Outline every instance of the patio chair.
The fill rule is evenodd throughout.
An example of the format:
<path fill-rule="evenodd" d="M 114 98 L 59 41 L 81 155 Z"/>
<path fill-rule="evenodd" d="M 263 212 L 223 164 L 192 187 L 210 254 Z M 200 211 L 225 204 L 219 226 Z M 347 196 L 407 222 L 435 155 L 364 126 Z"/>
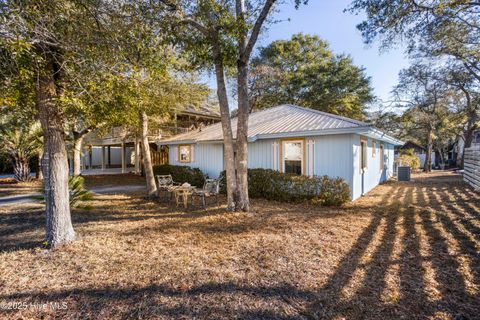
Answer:
<path fill-rule="evenodd" d="M 157 192 L 158 197 L 161 201 L 162 197 L 161 196 L 161 192 L 167 193 L 166 194 L 165 199 L 169 201 L 171 201 L 173 188 L 179 184 L 174 182 L 172 176 L 170 175 L 157 175 L 156 177 L 158 185 Z"/>
<path fill-rule="evenodd" d="M 206 199 L 209 198 L 214 197 L 215 199 L 216 205 L 218 205 L 218 199 L 220 183 L 220 180 L 216 179 L 206 179 L 205 183 L 204 184 L 203 189 L 196 189 L 191 195 L 191 205 L 194 206 L 195 197 L 201 199 L 203 208 L 206 209 Z"/>

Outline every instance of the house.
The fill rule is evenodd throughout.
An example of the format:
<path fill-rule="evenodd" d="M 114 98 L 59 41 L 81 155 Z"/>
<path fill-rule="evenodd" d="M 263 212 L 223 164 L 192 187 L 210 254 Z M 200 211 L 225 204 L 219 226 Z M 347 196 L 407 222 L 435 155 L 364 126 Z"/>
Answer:
<path fill-rule="evenodd" d="M 82 170 L 88 170 L 97 169 L 101 172 L 109 169 L 115 172 L 120 172 L 125 173 L 131 171 L 140 172 L 141 168 L 141 164 L 140 157 L 135 156 L 140 154 L 140 142 L 137 136 L 124 127 L 114 127 L 108 133 L 95 131 L 88 134 L 85 139 L 83 146 L 83 156 L 81 160 Z M 163 138 L 169 137 L 181 133 L 185 133 L 220 121 L 220 115 L 218 107 L 205 103 L 199 106 L 188 105 L 180 109 L 172 115 L 172 119 L 151 119 L 149 127 L 149 141 L 150 145 L 152 162 L 154 165 L 168 163 L 168 148 L 159 147 L 158 142 Z"/>
<path fill-rule="evenodd" d="M 416 156 L 419 158 L 420 162 L 420 168 L 423 168 L 425 163 L 426 157 L 426 148 L 414 142 L 409 140 L 402 145 L 395 148 L 395 158 L 400 155 L 401 150 L 404 150 L 413 149 Z M 432 165 L 437 166 L 436 160 L 436 156 L 435 152 L 432 152 Z"/>
<path fill-rule="evenodd" d="M 394 146 L 402 144 L 398 140 L 383 133 L 364 122 L 293 105 L 282 105 L 253 113 L 249 116 L 248 142 L 248 168 L 264 168 L 311 176 L 327 175 L 331 177 L 341 177 L 350 185 L 352 199 L 356 199 L 393 175 Z M 199 168 L 210 177 L 217 177 L 224 167 L 222 124 L 218 123 L 198 130 L 185 133 L 161 140 L 158 144 L 169 148 L 169 164 L 186 165 Z M 236 117 L 232 122 L 234 136 L 236 132 Z"/>

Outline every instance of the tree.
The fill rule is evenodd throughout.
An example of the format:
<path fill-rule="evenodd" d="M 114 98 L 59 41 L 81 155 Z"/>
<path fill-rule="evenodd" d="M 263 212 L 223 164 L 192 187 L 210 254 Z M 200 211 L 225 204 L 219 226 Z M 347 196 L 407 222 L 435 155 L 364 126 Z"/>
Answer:
<path fill-rule="evenodd" d="M 150 3 L 132 1 L 122 10 L 122 16 L 114 18 L 116 29 L 124 35 L 119 39 L 119 47 L 116 64 L 118 72 L 114 81 L 119 103 L 124 108 L 119 116 L 122 124 L 135 132 L 140 138 L 148 197 L 156 196 L 157 189 L 151 159 L 149 140 L 149 127 L 152 123 L 150 119 L 161 121 L 174 111 L 188 104 L 195 104 L 203 102 L 208 92 L 206 87 L 195 82 L 195 78 L 184 71 L 192 71 L 184 57 L 170 41 L 168 25 L 163 19 L 156 20 L 152 13 L 159 12 L 152 9 Z"/>
<path fill-rule="evenodd" d="M 247 144 L 249 108 L 250 104 L 248 90 L 249 64 L 253 49 L 262 30 L 264 25 L 278 1 L 274 0 L 250 0 L 220 1 L 210 0 L 194 3 L 182 1 L 166 1 L 161 1 L 169 8 L 169 12 L 175 14 L 174 23 L 181 26 L 187 26 L 187 31 L 183 33 L 181 39 L 185 49 L 190 49 L 197 62 L 203 67 L 214 67 L 217 83 L 217 92 L 220 108 L 222 127 L 224 139 L 224 159 L 227 182 L 227 206 L 229 210 L 249 210 L 249 204 L 247 174 L 248 153 Z M 236 90 L 238 105 L 237 128 L 235 140 L 232 130 L 229 105 L 226 87 L 225 72 L 226 67 L 235 68 L 237 86 Z M 296 7 L 301 4 L 301 0 L 295 0 Z"/>
<path fill-rule="evenodd" d="M 111 69 L 107 71 L 84 65 L 76 68 L 76 80 L 68 83 L 68 89 L 64 90 L 62 101 L 65 106 L 65 114 L 70 137 L 72 141 L 73 176 L 77 176 L 81 174 L 81 156 L 84 139 L 86 135 L 94 130 L 105 130 L 121 123 L 122 105 L 118 104 L 118 97 L 121 93 L 116 91 L 112 83 L 116 78 Z"/>
<path fill-rule="evenodd" d="M 400 72 L 399 83 L 394 90 L 395 95 L 400 107 L 405 107 L 406 110 L 402 116 L 403 128 L 408 134 L 408 136 L 416 138 L 415 140 L 423 142 L 426 147 L 426 157 L 424 167 L 424 172 L 430 172 L 432 168 L 432 155 L 435 145 L 440 145 L 439 141 L 445 138 L 445 133 L 454 129 L 458 120 L 452 107 L 451 102 L 456 93 L 451 91 L 444 81 L 439 80 L 443 70 L 436 70 L 430 65 L 417 63 Z"/>
<path fill-rule="evenodd" d="M 450 84 L 463 92 L 469 106 L 465 108 L 468 119 L 466 125 L 466 147 L 470 146 L 471 136 L 478 122 L 478 103 L 473 101 L 471 88 L 480 88 L 480 5 L 479 1 L 460 0 L 407 1 L 399 0 L 354 0 L 349 10 L 356 13 L 365 11 L 367 19 L 357 26 L 362 33 L 366 42 L 370 43 L 376 39 L 380 39 L 384 48 L 388 48 L 399 42 L 407 44 L 407 53 L 415 59 L 424 58 L 434 61 L 440 61 L 446 65 L 454 67 L 456 73 L 460 72 L 463 84 L 459 86 L 457 76 L 450 79 L 455 81 Z"/>
<path fill-rule="evenodd" d="M 38 140 L 40 135 L 38 123 L 34 123 L 33 125 L 12 125 L 12 123 L 0 123 L 0 152 L 6 153 L 12 160 L 14 171 L 14 176 L 17 181 L 27 182 L 31 180 L 30 173 L 31 172 L 29 163 L 31 158 L 38 154 L 38 150 L 42 147 Z"/>
<path fill-rule="evenodd" d="M 105 49 L 105 44 L 109 41 L 102 41 L 106 36 L 114 34 L 103 24 L 108 23 L 108 16 L 103 13 L 117 10 L 116 4 L 85 0 L 43 0 L 26 2 L 4 1 L 0 7 L 0 17 L 1 21 L 0 32 L 3 46 L 7 47 L 13 52 L 26 51 L 34 63 L 30 64 L 29 69 L 35 76 L 34 90 L 36 106 L 44 137 L 44 154 L 42 164 L 45 182 L 46 206 L 46 242 L 52 248 L 76 239 L 71 221 L 68 185 L 68 167 L 65 134 L 67 120 L 62 100 L 67 84 L 75 78 L 72 66 L 91 62 L 92 53 Z"/>
<path fill-rule="evenodd" d="M 17 47 L 16 53 L 0 42 L 0 62 L 2 69 L 0 76 L 0 151 L 7 155 L 11 159 L 13 166 L 15 178 L 19 181 L 30 181 L 30 159 L 39 154 L 42 146 L 41 135 L 36 117 L 34 87 L 34 76 L 27 66 L 33 62 L 28 55 L 28 51 L 21 47 Z M 40 170 L 36 170 L 38 175 Z"/>
<path fill-rule="evenodd" d="M 297 104 L 314 109 L 353 118 L 361 119 L 365 117 L 366 105 L 374 100 L 370 80 L 365 74 L 363 69 L 358 67 L 353 64 L 351 57 L 343 55 L 334 55 L 326 42 L 315 36 L 300 34 L 294 34 L 290 40 L 283 40 L 275 41 L 265 47 L 261 48 L 257 57 L 252 60 L 252 75 L 250 83 L 252 98 L 251 109 L 262 109 L 285 103 Z"/>

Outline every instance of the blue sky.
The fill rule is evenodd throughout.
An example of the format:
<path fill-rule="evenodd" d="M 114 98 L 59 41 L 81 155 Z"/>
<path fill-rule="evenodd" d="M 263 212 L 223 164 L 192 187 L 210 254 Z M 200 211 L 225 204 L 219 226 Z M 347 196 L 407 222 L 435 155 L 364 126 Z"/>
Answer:
<path fill-rule="evenodd" d="M 363 42 L 360 32 L 356 29 L 356 25 L 362 21 L 362 15 L 356 16 L 342 11 L 349 6 L 351 0 L 310 0 L 308 5 L 302 6 L 296 11 L 292 0 L 280 6 L 280 11 L 274 17 L 282 22 L 269 26 L 271 27 L 260 37 L 257 47 L 269 44 L 272 40 L 289 39 L 293 34 L 301 32 L 311 34 L 315 34 L 328 41 L 334 53 L 343 53 L 351 55 L 356 65 L 365 67 L 367 75 L 371 77 L 371 81 L 374 92 L 379 98 L 385 101 L 390 99 L 390 91 L 397 82 L 400 69 L 408 66 L 408 61 L 405 57 L 401 48 L 395 49 L 380 53 L 377 43 L 367 47 Z M 211 76 L 208 82 L 214 88 L 215 82 Z"/>

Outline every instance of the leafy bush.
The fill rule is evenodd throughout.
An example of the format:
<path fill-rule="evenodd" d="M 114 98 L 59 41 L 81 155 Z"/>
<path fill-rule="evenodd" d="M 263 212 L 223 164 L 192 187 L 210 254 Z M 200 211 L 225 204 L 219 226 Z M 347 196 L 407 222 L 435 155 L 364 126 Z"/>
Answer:
<path fill-rule="evenodd" d="M 170 174 L 175 182 L 182 183 L 188 182 L 190 184 L 198 187 L 202 187 L 205 181 L 206 176 L 201 170 L 197 168 L 193 168 L 186 166 L 180 166 L 170 165 L 157 165 L 153 167 L 154 173 L 156 175 L 166 175 Z"/>
<path fill-rule="evenodd" d="M 92 200 L 93 196 L 92 192 L 84 186 L 84 178 L 80 176 L 70 176 L 68 181 L 69 193 L 69 202 L 71 207 L 75 207 L 79 202 Z M 45 187 L 43 183 L 40 191 L 44 194 L 37 197 L 36 198 L 40 200 L 45 200 L 45 193 L 44 195 Z"/>
<path fill-rule="evenodd" d="M 331 178 L 327 176 L 317 177 L 310 177 L 281 173 L 277 171 L 268 169 L 248 169 L 249 196 L 253 198 L 263 198 L 268 200 L 272 200 L 288 202 L 299 202 L 307 200 L 313 203 L 328 206 L 339 206 L 350 201 L 350 192 L 348 184 L 342 178 Z M 226 185 L 225 170 L 219 175 L 222 183 L 222 192 L 225 192 Z"/>
<path fill-rule="evenodd" d="M 85 188 L 84 183 L 84 178 L 80 176 L 70 176 L 69 179 L 69 186 L 70 204 L 71 208 L 76 206 L 78 202 L 83 201 L 88 201 L 92 199 L 93 197 L 91 191 Z"/>
<path fill-rule="evenodd" d="M 415 153 L 414 149 L 402 149 L 401 151 L 400 149 L 400 154 L 395 161 L 396 161 L 397 164 L 402 165 L 409 166 L 412 170 L 416 170 L 420 168 L 420 160 L 415 154 Z"/>

